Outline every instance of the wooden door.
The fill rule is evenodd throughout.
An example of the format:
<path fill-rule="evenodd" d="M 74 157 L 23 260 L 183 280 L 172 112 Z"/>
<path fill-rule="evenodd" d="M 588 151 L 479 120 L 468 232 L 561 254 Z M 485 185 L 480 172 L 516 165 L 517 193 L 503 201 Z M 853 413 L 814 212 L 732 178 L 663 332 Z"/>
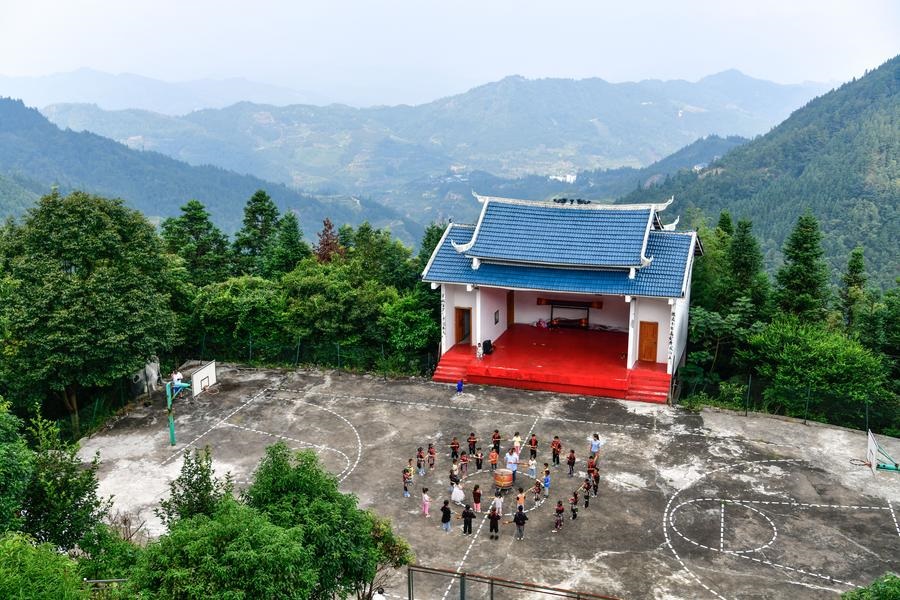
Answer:
<path fill-rule="evenodd" d="M 507 294 L 507 328 L 511 327 L 515 322 L 515 298 L 514 291 L 510 290 Z"/>
<path fill-rule="evenodd" d="M 652 322 L 640 321 L 639 326 L 639 341 L 638 360 L 652 362 L 656 363 L 657 359 L 658 327 L 658 322 Z"/>
<path fill-rule="evenodd" d="M 458 306 L 455 310 L 455 343 L 461 343 L 467 341 L 471 335 L 471 308 L 459 308 Z"/>

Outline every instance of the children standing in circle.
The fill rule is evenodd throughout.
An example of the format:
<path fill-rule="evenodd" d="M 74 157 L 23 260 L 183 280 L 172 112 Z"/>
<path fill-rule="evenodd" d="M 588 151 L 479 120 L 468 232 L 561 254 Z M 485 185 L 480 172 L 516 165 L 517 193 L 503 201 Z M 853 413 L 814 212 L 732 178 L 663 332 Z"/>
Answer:
<path fill-rule="evenodd" d="M 476 470 L 481 471 L 483 467 L 484 454 L 481 448 L 482 447 L 478 447 L 475 456 Z"/>
<path fill-rule="evenodd" d="M 475 454 L 476 450 L 477 441 L 477 437 L 474 432 L 471 432 L 467 439 L 468 445 L 468 450 L 470 455 Z"/>
<path fill-rule="evenodd" d="M 436 449 L 433 443 L 429 443 L 427 453 L 427 460 L 428 466 L 430 471 L 434 471 L 435 467 L 436 457 Z"/>
<path fill-rule="evenodd" d="M 538 440 L 536 434 L 532 433 L 528 443 L 530 454 L 530 459 L 536 459 L 537 455 Z"/>
<path fill-rule="evenodd" d="M 524 506 L 519 506 L 517 511 L 513 519 L 516 526 L 516 540 L 521 541 L 524 537 L 524 531 L 525 523 L 528 519 L 528 518 L 524 511 Z"/>
<path fill-rule="evenodd" d="M 568 472 L 568 477 L 574 477 L 574 466 L 576 462 L 575 449 L 571 449 L 567 458 Z"/>
<path fill-rule="evenodd" d="M 498 430 L 496 428 L 492 434 L 492 445 L 495 451 L 499 454 L 502 437 Z"/>
<path fill-rule="evenodd" d="M 425 453 L 422 447 L 418 447 L 416 455 L 416 464 L 419 476 L 425 476 Z"/>
<path fill-rule="evenodd" d="M 497 450 L 493 446 L 489 454 L 490 471 L 495 471 L 497 467 L 497 463 L 499 458 L 499 454 Z"/>

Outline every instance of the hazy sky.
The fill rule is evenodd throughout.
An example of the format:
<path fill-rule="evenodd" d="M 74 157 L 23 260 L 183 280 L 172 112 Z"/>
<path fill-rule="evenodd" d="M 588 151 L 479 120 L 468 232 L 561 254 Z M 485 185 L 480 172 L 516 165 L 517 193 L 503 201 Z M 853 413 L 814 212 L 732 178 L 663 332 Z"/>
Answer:
<path fill-rule="evenodd" d="M 356 104 L 422 102 L 516 73 L 529 77 L 600 77 L 612 81 L 682 78 L 692 80 L 729 68 L 776 82 L 844 81 L 900 52 L 900 0 L 662 0 L 654 2 L 634 0 L 471 0 L 286 0 L 279 2 L 264 0 L 0 0 L 0 75 L 40 75 L 86 67 L 112 72 L 130 72 L 170 81 L 201 78 L 240 77 L 318 92 L 329 98 Z"/>

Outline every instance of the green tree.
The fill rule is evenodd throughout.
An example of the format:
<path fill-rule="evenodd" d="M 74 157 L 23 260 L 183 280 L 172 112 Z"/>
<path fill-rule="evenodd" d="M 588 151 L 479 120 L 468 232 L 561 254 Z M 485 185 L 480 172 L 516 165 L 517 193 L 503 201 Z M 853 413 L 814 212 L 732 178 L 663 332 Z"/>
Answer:
<path fill-rule="evenodd" d="M 441 239 L 447 226 L 446 224 L 432 223 L 427 226 L 420 244 L 420 249 L 416 258 L 417 264 L 416 269 L 419 276 L 423 272 L 434 251 Z"/>
<path fill-rule="evenodd" d="M 10 243 L 9 279 L 0 289 L 0 321 L 6 329 L 0 343 L 0 379 L 7 382 L 13 401 L 20 406 L 35 398 L 43 400 L 49 394 L 60 400 L 70 414 L 74 436 L 79 435 L 79 389 L 106 386 L 142 367 L 149 357 L 170 348 L 176 340 L 175 315 L 170 305 L 168 265 L 153 226 L 140 214 L 124 207 L 120 200 L 109 200 L 76 191 L 65 198 L 55 193 L 44 197 L 16 230 Z"/>
<path fill-rule="evenodd" d="M 336 479 L 319 465 L 316 455 L 310 451 L 293 452 L 282 442 L 268 448 L 255 474 L 253 484 L 246 490 L 245 499 L 248 505 L 264 513 L 276 525 L 301 531 L 303 546 L 311 551 L 319 580 L 319 585 L 313 598 L 343 597 L 371 585 L 383 563 L 392 563 L 391 557 L 399 556 L 401 563 L 409 559 L 409 553 L 397 549 L 398 541 L 375 527 L 385 524 L 357 507 L 357 500 L 354 496 L 340 493 Z"/>
<path fill-rule="evenodd" d="M 73 549 L 83 538 L 107 513 L 111 504 L 109 500 L 99 497 L 97 474 L 99 467 L 99 454 L 85 467 L 78 455 L 78 444 L 63 442 L 57 424 L 37 416 L 27 429 L 34 443 L 34 465 L 31 478 L 25 493 L 22 530 L 41 542 L 48 542 L 61 549 Z"/>
<path fill-rule="evenodd" d="M 846 592 L 841 595 L 841 600 L 896 600 L 900 599 L 900 578 L 897 574 L 891 573 L 886 573 L 885 575 L 877 579 L 869 586 L 853 590 Z"/>
<path fill-rule="evenodd" d="M 170 527 L 179 520 L 200 515 L 212 516 L 217 506 L 223 499 L 233 497 L 233 479 L 229 472 L 222 479 L 215 477 L 212 464 L 212 455 L 208 445 L 201 450 L 197 449 L 185 453 L 184 460 L 179 476 L 169 484 L 170 492 L 169 498 L 160 501 L 159 507 L 153 510 L 166 526 Z"/>
<path fill-rule="evenodd" d="M 258 190 L 248 201 L 244 209 L 243 226 L 236 234 L 234 244 L 234 251 L 237 264 L 237 272 L 252 275 L 262 275 L 264 268 L 263 260 L 269 244 L 273 241 L 279 220 L 279 211 L 269 195 L 263 190 Z"/>
<path fill-rule="evenodd" d="M 763 256 L 757 240 L 752 232 L 752 223 L 746 219 L 741 219 L 731 237 L 725 252 L 725 256 L 727 265 L 726 286 L 727 305 L 729 306 L 742 295 L 750 299 L 755 309 L 753 313 L 757 316 L 766 314 L 767 309 L 769 289 L 768 280 L 763 270 Z"/>
<path fill-rule="evenodd" d="M 230 250 L 227 238 L 210 220 L 210 216 L 203 204 L 196 200 L 191 200 L 181 207 L 182 214 L 178 217 L 166 218 L 161 225 L 161 235 L 167 251 L 184 259 L 190 280 L 198 287 L 224 280 L 230 274 Z"/>
<path fill-rule="evenodd" d="M 858 246 L 851 252 L 848 262 L 847 268 L 842 277 L 842 285 L 840 291 L 841 312 L 847 329 L 852 330 L 856 315 L 860 307 L 860 303 L 864 301 L 867 276 L 866 278 L 863 250 L 862 246 Z"/>
<path fill-rule="evenodd" d="M 417 288 L 414 290 L 403 294 L 383 305 L 379 324 L 387 334 L 388 347 L 391 353 L 400 357 L 409 357 L 435 348 L 440 338 L 440 330 L 438 322 L 431 313 L 428 306 L 428 292 Z"/>
<path fill-rule="evenodd" d="M 415 266 L 411 259 L 411 250 L 398 240 L 393 239 L 389 231 L 373 228 L 367 221 L 356 229 L 353 246 L 347 253 L 347 257 L 360 272 L 359 277 L 371 278 L 386 286 L 392 286 L 399 290 L 411 289 L 419 279 Z"/>
<path fill-rule="evenodd" d="M 716 228 L 729 237 L 734 234 L 734 230 L 732 218 L 730 212 L 726 210 L 722 210 L 720 213 Z"/>
<path fill-rule="evenodd" d="M 698 210 L 689 210 L 687 214 L 687 221 L 690 226 L 695 228 L 704 250 L 703 256 L 696 260 L 693 267 L 691 282 L 691 306 L 700 307 L 710 311 L 720 311 L 727 307 L 722 300 L 724 292 L 727 270 L 725 253 L 731 237 L 718 228 L 711 229 L 705 216 Z"/>
<path fill-rule="evenodd" d="M 9 404 L 0 397 L 0 483 L 0 534 L 9 530 L 18 530 L 22 522 L 20 513 L 28 486 L 31 479 L 34 457 L 21 433 L 21 421 L 9 412 Z"/>
<path fill-rule="evenodd" d="M 827 267 L 823 259 L 822 238 L 817 218 L 808 210 L 799 217 L 795 227 L 787 239 L 783 251 L 786 263 L 778 270 L 776 277 L 778 286 L 777 293 L 778 304 L 784 312 L 795 314 L 809 322 L 817 322 L 824 317 L 828 300 L 828 278 Z"/>
<path fill-rule="evenodd" d="M 866 409 L 868 404 L 870 425 L 873 430 L 897 426 L 899 417 L 897 397 L 886 389 L 888 370 L 880 357 L 857 342 L 841 333 L 828 330 L 823 323 L 807 323 L 792 315 L 785 315 L 768 324 L 763 330 L 751 336 L 745 358 L 766 382 L 763 397 L 771 410 L 793 416 L 803 417 L 806 413 L 807 393 L 809 397 L 809 418 L 849 427 L 860 428 L 864 425 Z"/>
<path fill-rule="evenodd" d="M 354 584 L 357 600 L 370 600 L 378 587 L 383 587 L 395 571 L 413 562 L 414 558 L 411 548 L 405 540 L 395 534 L 389 521 L 378 516 L 371 512 L 366 513 L 371 525 L 372 539 L 375 550 L 375 573 L 371 579 L 359 581 Z"/>
<path fill-rule="evenodd" d="M 0 598 L 39 600 L 89 600 L 90 594 L 84 589 L 75 561 L 60 553 L 50 544 L 35 544 L 28 536 L 14 532 L 10 532 L 0 537 Z"/>
<path fill-rule="evenodd" d="M 176 521 L 168 533 L 149 545 L 141 555 L 126 585 L 132 595 L 142 598 L 165 600 L 213 598 L 249 599 L 254 598 L 279 598 L 305 600 L 318 597 L 313 592 L 326 582 L 316 574 L 314 548 L 305 545 L 303 528 L 285 528 L 274 524 L 258 512 L 230 498 L 218 504 L 212 516 L 202 515 Z"/>
<path fill-rule="evenodd" d="M 277 278 L 293 270 L 299 262 L 311 256 L 313 252 L 303 239 L 303 234 L 297 217 L 294 212 L 288 211 L 280 218 L 271 242 L 266 249 L 263 258 L 264 273 L 266 277 Z"/>
<path fill-rule="evenodd" d="M 222 355 L 243 360 L 275 360 L 284 347 L 291 344 L 286 334 L 285 321 L 286 306 L 284 295 L 278 283 L 258 277 L 242 276 L 207 286 L 198 293 L 195 301 L 194 322 L 204 333 L 206 346 L 214 349 Z"/>

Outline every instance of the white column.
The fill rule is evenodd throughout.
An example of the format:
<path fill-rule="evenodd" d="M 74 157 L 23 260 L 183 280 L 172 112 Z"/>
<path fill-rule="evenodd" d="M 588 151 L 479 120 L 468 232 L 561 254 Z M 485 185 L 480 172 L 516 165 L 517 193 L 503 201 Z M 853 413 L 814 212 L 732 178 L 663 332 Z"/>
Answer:
<path fill-rule="evenodd" d="M 446 293 L 445 285 L 440 285 L 440 318 L 441 340 L 441 355 L 449 350 L 448 342 L 447 318 Z"/>
<path fill-rule="evenodd" d="M 635 362 L 636 333 L 635 332 L 635 318 L 636 298 L 629 296 L 624 297 L 629 304 L 628 340 L 626 369 L 631 369 Z"/>
<path fill-rule="evenodd" d="M 483 334 L 481 320 L 481 305 L 482 301 L 481 296 L 481 289 L 479 288 L 474 289 L 475 295 L 474 309 L 472 317 L 472 328 L 473 332 L 472 337 L 472 341 L 473 345 L 477 346 L 481 344 L 483 340 L 482 337 Z"/>

